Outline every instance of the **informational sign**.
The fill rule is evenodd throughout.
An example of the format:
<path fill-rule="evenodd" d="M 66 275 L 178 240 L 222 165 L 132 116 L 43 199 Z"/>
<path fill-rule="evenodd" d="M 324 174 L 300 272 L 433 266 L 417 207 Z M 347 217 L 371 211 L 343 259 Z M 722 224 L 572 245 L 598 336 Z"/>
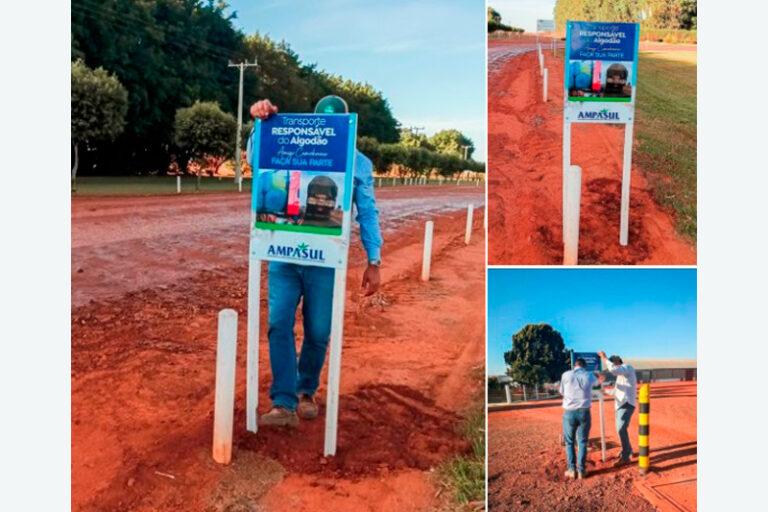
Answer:
<path fill-rule="evenodd" d="M 576 358 L 583 358 L 586 364 L 585 369 L 591 372 L 598 371 L 596 372 L 602 371 L 602 366 L 601 359 L 597 353 L 587 352 L 575 352 L 571 351 L 571 365 L 573 368 Z"/>
<path fill-rule="evenodd" d="M 554 20 L 549 20 L 537 19 L 537 25 L 536 32 L 554 32 L 555 26 Z"/>
<path fill-rule="evenodd" d="M 251 257 L 256 259 L 288 262 L 308 265 L 340 268 L 346 265 L 352 195 L 356 133 L 356 114 L 277 114 L 264 121 L 257 121 L 252 137 L 251 165 L 254 170 L 252 204 Z"/>
<path fill-rule="evenodd" d="M 634 112 L 637 84 L 637 70 L 640 24 L 631 23 L 569 21 L 566 25 L 566 47 L 564 76 L 563 151 L 563 235 L 564 242 L 567 234 L 566 203 L 566 178 L 571 165 L 571 124 L 576 123 L 604 123 L 625 125 L 620 216 L 619 243 L 623 246 L 628 245 L 629 223 L 629 210 Z"/>
<path fill-rule="evenodd" d="M 566 37 L 566 59 L 565 86 L 568 102 L 629 103 L 634 102 L 639 36 L 639 25 L 635 23 L 614 23 L 573 21 L 567 22 Z"/>
<path fill-rule="evenodd" d="M 248 328 L 246 358 L 246 429 L 255 433 L 258 428 L 256 415 L 258 407 L 261 260 L 334 268 L 334 277 L 326 402 L 326 422 L 324 456 L 336 454 L 339 397 L 345 297 L 356 143 L 357 114 L 277 114 L 264 121 L 257 121 L 252 134 L 250 162 L 253 170 L 252 205 L 248 295 Z"/>

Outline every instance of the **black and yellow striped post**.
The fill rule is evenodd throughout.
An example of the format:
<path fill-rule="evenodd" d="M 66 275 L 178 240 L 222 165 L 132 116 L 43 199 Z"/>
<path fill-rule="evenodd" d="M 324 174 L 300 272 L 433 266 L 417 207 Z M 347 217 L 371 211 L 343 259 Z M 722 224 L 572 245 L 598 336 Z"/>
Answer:
<path fill-rule="evenodd" d="M 640 386 L 639 395 L 639 414 L 638 418 L 639 430 L 639 456 L 638 460 L 639 466 L 639 471 L 641 475 L 645 475 L 649 469 L 649 436 L 650 388 L 649 384 L 644 384 Z"/>

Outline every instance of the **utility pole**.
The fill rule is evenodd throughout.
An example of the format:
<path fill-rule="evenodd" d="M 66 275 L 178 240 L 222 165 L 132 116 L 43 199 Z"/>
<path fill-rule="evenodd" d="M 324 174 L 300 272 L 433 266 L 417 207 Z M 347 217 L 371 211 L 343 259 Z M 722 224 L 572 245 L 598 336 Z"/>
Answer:
<path fill-rule="evenodd" d="M 408 128 L 414 135 L 418 135 L 420 133 L 418 132 L 423 132 L 425 129 L 425 127 L 420 127 L 412 126 Z"/>
<path fill-rule="evenodd" d="M 227 67 L 235 67 L 239 68 L 239 85 L 238 108 L 236 145 L 235 164 L 236 162 L 235 179 L 239 191 L 242 191 L 242 177 L 241 154 L 242 124 L 243 96 L 243 87 L 244 69 L 248 67 L 253 67 L 257 66 L 257 62 L 255 58 L 252 63 L 247 62 L 247 60 L 237 64 L 230 61 Z"/>
<path fill-rule="evenodd" d="M 463 149 L 464 160 L 468 160 L 468 151 L 471 146 L 467 145 L 461 145 L 461 146 Z"/>

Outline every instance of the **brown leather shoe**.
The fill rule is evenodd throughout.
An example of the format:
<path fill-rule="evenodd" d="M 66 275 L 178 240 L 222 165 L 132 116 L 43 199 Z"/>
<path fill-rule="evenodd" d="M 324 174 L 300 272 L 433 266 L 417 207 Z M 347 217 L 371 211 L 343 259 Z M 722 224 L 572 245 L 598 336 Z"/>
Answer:
<path fill-rule="evenodd" d="M 310 420 L 317 418 L 319 412 L 319 408 L 313 397 L 307 396 L 309 395 L 302 394 L 299 399 L 297 410 L 298 416 L 302 419 Z"/>
<path fill-rule="evenodd" d="M 613 467 L 621 467 L 631 463 L 630 459 L 619 458 L 619 459 L 614 462 Z"/>
<path fill-rule="evenodd" d="M 299 419 L 296 412 L 280 407 L 274 407 L 267 413 L 262 415 L 260 418 L 259 424 L 263 426 L 282 426 L 297 427 L 299 423 Z"/>

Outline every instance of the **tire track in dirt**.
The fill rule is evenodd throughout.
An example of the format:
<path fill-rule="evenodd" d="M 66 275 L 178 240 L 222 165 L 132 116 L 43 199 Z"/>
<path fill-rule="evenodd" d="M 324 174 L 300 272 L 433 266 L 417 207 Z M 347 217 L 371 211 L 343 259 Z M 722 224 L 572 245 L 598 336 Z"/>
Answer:
<path fill-rule="evenodd" d="M 541 81 L 536 54 L 530 52 L 511 58 L 499 71 L 489 75 L 489 264 L 560 264 L 562 260 L 562 58 L 546 57 L 550 78 L 549 103 L 541 102 Z M 574 125 L 572 133 L 572 161 L 583 169 L 580 251 L 579 262 L 583 264 L 695 264 L 695 248 L 676 234 L 671 213 L 663 210 L 656 204 L 642 170 L 633 165 L 630 207 L 630 243 L 626 248 L 618 245 L 623 128 L 605 125 Z"/>
<path fill-rule="evenodd" d="M 565 479 L 565 453 L 560 441 L 562 429 L 561 400 L 522 403 L 506 411 L 491 412 L 488 417 L 489 435 L 488 454 L 489 509 L 493 511 L 545 510 L 566 511 L 570 510 L 620 512 L 627 510 L 650 512 L 662 505 L 659 500 L 650 502 L 639 486 L 696 478 L 696 382 L 691 382 L 651 383 L 651 474 L 641 478 L 637 472 L 637 412 L 633 416 L 630 426 L 630 439 L 635 451 L 631 464 L 616 469 L 612 465 L 620 450 L 620 444 L 614 428 L 614 404 L 610 398 L 605 404 L 607 463 L 600 461 L 599 413 L 597 401 L 592 404 L 592 425 L 588 447 L 587 462 L 588 478 L 580 482 Z M 695 483 L 691 494 L 688 489 L 680 489 L 680 501 L 695 505 Z"/>

